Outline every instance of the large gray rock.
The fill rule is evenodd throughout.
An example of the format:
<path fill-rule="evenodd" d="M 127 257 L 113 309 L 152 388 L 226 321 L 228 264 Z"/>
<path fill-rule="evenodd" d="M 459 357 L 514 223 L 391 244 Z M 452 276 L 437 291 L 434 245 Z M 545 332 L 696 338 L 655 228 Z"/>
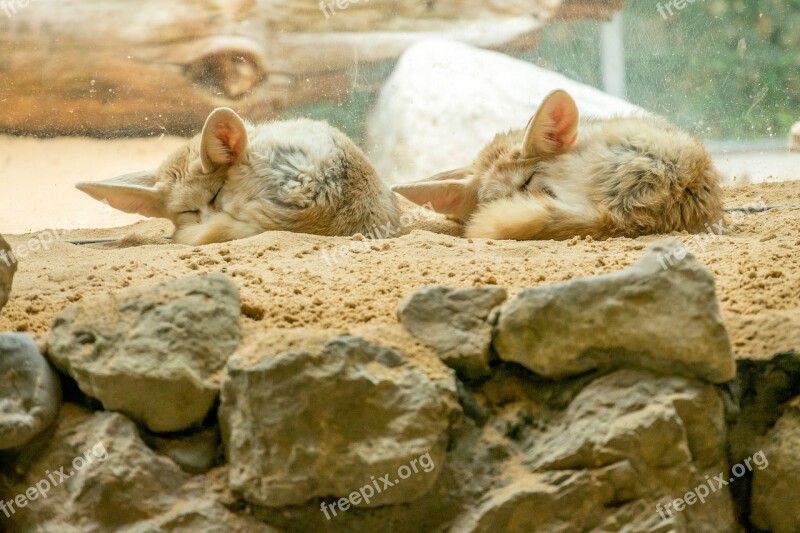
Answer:
<path fill-rule="evenodd" d="M 435 350 L 445 364 L 456 370 L 461 376 L 470 379 L 478 379 L 487 376 L 490 372 L 489 368 L 491 337 L 490 312 L 506 300 L 507 294 L 504 289 L 497 287 L 489 287 L 465 289 L 452 289 L 439 286 L 430 286 L 417 291 L 402 301 L 397 308 L 398 317 L 410 333 Z"/>
<path fill-rule="evenodd" d="M 688 378 L 661 376 L 638 370 L 622 370 L 594 380 L 578 393 L 565 409 L 552 415 L 541 413 L 527 431 L 515 430 L 517 453 L 523 457 L 506 467 L 507 477 L 473 511 L 466 514 L 453 531 L 526 533 L 530 531 L 639 531 L 646 532 L 691 531 L 708 532 L 737 530 L 736 516 L 728 487 L 705 489 L 704 504 L 696 499 L 677 512 L 673 502 L 708 482 L 707 478 L 727 471 L 725 409 L 714 386 Z"/>
<path fill-rule="evenodd" d="M 1 333 L 0 338 L 0 450 L 19 448 L 51 425 L 58 413 L 61 398 L 59 380 L 47 361 L 40 353 L 35 342 L 29 335 L 20 333 Z"/>
<path fill-rule="evenodd" d="M 650 246 L 635 265 L 622 271 L 558 284 L 527 289 L 501 307 L 493 344 L 500 359 L 518 363 L 543 376 L 554 378 L 562 378 L 604 368 L 628 365 L 684 375 L 695 375 L 714 383 L 730 382 L 735 376 L 735 364 L 729 337 L 721 319 L 711 272 L 699 262 L 677 240 L 669 239 Z"/>
<path fill-rule="evenodd" d="M 83 392 L 101 401 L 105 409 L 121 411 L 155 432 L 168 432 L 186 429 L 203 420 L 217 397 L 224 366 L 240 342 L 240 304 L 238 290 L 228 278 L 219 273 L 170 281 L 154 287 L 127 290 L 116 295 L 90 299 L 67 308 L 56 318 L 49 341 L 48 354 L 57 366 L 75 379 Z"/>
<path fill-rule="evenodd" d="M 249 502 L 268 507 L 298 505 L 318 497 L 337 499 L 344 498 L 384 476 L 393 486 L 386 488 L 382 481 L 369 502 L 361 501 L 360 506 L 368 507 L 409 502 L 423 496 L 435 483 L 444 463 L 451 417 L 457 412 L 454 385 L 431 380 L 423 371 L 406 363 L 403 355 L 395 350 L 369 343 L 358 337 L 344 336 L 327 341 L 327 334 L 300 330 L 279 334 L 266 331 L 243 347 L 230 361 L 221 396 L 220 417 L 230 470 L 229 485 Z M 398 470 L 427 454 L 434 467 L 427 472 L 417 467 L 418 472 L 398 482 Z"/>
<path fill-rule="evenodd" d="M 177 531 L 228 531 L 241 532 L 274 530 L 245 517 L 235 516 L 219 503 L 204 479 L 193 480 L 168 459 L 153 452 L 140 439 L 136 425 L 121 414 L 106 412 L 90 413 L 73 405 L 65 404 L 56 432 L 46 450 L 30 468 L 26 477 L 6 492 L 5 501 L 19 495 L 25 495 L 25 506 L 20 506 L 15 500 L 9 521 L 13 531 L 68 532 L 100 532 L 111 531 L 138 532 Z"/>
<path fill-rule="evenodd" d="M 799 397 L 761 441 L 761 449 L 754 452 L 750 462 L 753 474 L 751 498 L 751 521 L 757 528 L 778 533 L 788 533 L 800 531 L 800 506 L 797 505 L 798 483 L 800 479 L 800 399 Z"/>
<path fill-rule="evenodd" d="M 17 268 L 17 264 L 16 259 L 11 252 L 11 248 L 1 235 L 0 237 L 0 311 L 4 306 L 8 300 L 12 287 L 13 278 Z"/>
<path fill-rule="evenodd" d="M 384 85 L 368 118 L 366 143 L 370 158 L 381 176 L 390 183 L 400 183 L 422 179 L 440 172 L 466 166 L 472 163 L 480 150 L 498 133 L 524 127 L 546 95 L 556 89 L 567 89 L 575 99 L 582 113 L 600 117 L 644 112 L 641 108 L 552 71 L 498 52 L 482 50 L 458 42 L 441 40 L 422 42 L 408 49 L 401 57 L 391 76 Z"/>

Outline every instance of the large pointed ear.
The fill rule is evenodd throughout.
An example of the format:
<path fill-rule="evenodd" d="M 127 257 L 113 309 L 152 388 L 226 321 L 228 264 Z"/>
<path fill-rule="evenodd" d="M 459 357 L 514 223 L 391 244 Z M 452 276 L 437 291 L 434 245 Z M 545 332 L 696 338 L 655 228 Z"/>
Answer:
<path fill-rule="evenodd" d="M 139 214 L 149 217 L 167 217 L 167 211 L 163 196 L 154 187 L 155 172 L 140 172 L 98 182 L 78 182 L 75 187 L 99 201 L 104 201 L 114 208 L 129 213 Z"/>
<path fill-rule="evenodd" d="M 210 174 L 220 167 L 230 165 L 237 161 L 246 153 L 248 146 L 248 140 L 246 128 L 244 122 L 231 108 L 218 108 L 211 113 L 207 119 L 201 135 L 201 160 L 204 173 Z"/>
<path fill-rule="evenodd" d="M 468 169 L 461 169 L 456 171 L 446 172 L 418 182 L 393 185 L 392 190 L 419 205 L 430 205 L 436 212 L 464 219 L 468 218 L 475 210 L 477 206 L 477 189 L 474 185 Z"/>
<path fill-rule="evenodd" d="M 543 102 L 535 115 L 529 123 L 523 143 L 523 157 L 528 158 L 543 155 L 554 155 L 568 151 L 576 143 L 578 135 L 579 113 L 575 101 L 565 90 L 556 90 L 548 95 Z"/>

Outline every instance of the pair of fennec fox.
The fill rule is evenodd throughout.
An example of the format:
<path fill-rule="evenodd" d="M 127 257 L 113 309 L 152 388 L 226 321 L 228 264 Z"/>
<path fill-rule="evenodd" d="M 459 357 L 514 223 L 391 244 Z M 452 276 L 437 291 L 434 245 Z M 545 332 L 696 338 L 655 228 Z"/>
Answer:
<path fill-rule="evenodd" d="M 590 236 L 596 239 L 680 231 L 699 232 L 723 217 L 721 186 L 707 150 L 698 140 L 664 120 L 647 116 L 579 120 L 578 108 L 569 94 L 560 89 L 547 96 L 526 129 L 498 135 L 469 167 L 440 174 L 422 181 L 394 186 L 393 191 L 464 223 L 466 237 L 501 239 L 563 239 Z M 172 220 L 175 227 L 173 242 L 196 245 L 246 238 L 272 229 L 326 235 L 371 234 L 377 227 L 397 227 L 400 213 L 396 196 L 381 180 L 364 154 L 347 136 L 325 123 L 307 120 L 282 121 L 255 126 L 246 123 L 233 111 L 222 107 L 209 116 L 202 132 L 166 160 L 157 171 L 133 174 L 102 182 L 77 184 L 78 189 L 123 211 Z"/>

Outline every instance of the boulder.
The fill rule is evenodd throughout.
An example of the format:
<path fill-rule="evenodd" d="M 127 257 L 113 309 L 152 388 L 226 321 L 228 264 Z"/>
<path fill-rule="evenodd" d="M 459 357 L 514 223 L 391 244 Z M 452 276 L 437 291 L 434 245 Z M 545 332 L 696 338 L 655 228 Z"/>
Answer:
<path fill-rule="evenodd" d="M 406 503 L 421 497 L 432 487 L 442 469 L 448 442 L 450 419 L 458 412 L 454 384 L 432 381 L 422 370 L 406 363 L 404 355 L 395 350 L 367 342 L 360 337 L 342 336 L 328 340 L 327 334 L 300 330 L 279 335 L 264 330 L 259 338 L 251 339 L 229 362 L 221 396 L 220 421 L 230 470 L 229 487 L 253 504 L 270 507 L 298 505 L 316 498 L 342 500 L 366 486 L 375 486 L 373 497 L 360 499 L 359 507 Z M 403 476 L 413 464 L 414 472 Z M 423 462 L 433 468 L 419 468 Z"/>
<path fill-rule="evenodd" d="M 800 122 L 798 122 L 793 125 L 790 132 L 789 145 L 789 149 L 792 151 L 800 152 Z"/>
<path fill-rule="evenodd" d="M 728 487 L 696 490 L 727 469 L 725 412 L 722 400 L 714 386 L 693 379 L 658 375 L 645 371 L 626 369 L 598 378 L 582 388 L 565 409 L 549 415 L 546 411 L 531 416 L 526 429 L 514 429 L 510 455 L 521 457 L 496 487 L 484 497 L 474 511 L 465 514 L 453 531 L 526 533 L 530 531 L 737 531 L 736 515 Z M 704 503 L 688 493 L 704 493 Z M 687 503 L 675 508 L 676 498 L 685 498 Z"/>
<path fill-rule="evenodd" d="M 209 471 L 221 455 L 220 450 L 220 437 L 218 425 L 184 435 L 162 435 L 143 432 L 142 437 L 145 443 L 154 450 L 168 457 L 183 470 L 191 474 L 200 474 Z"/>
<path fill-rule="evenodd" d="M 11 291 L 13 278 L 17 268 L 16 258 L 11 254 L 11 248 L 1 235 L 0 238 L 0 311 L 7 302 Z"/>
<path fill-rule="evenodd" d="M 393 73 L 382 89 L 367 122 L 366 146 L 371 159 L 380 175 L 390 183 L 400 183 L 422 179 L 441 172 L 470 165 L 481 149 L 498 133 L 524 128 L 547 93 L 559 88 L 566 89 L 573 95 L 582 114 L 604 117 L 644 111 L 636 106 L 554 72 L 497 52 L 485 51 L 452 41 L 426 41 L 409 48 L 400 59 Z"/>
<path fill-rule="evenodd" d="M 491 337 L 490 313 L 507 299 L 507 294 L 504 289 L 497 287 L 488 287 L 464 289 L 452 289 L 439 286 L 431 286 L 420 289 L 402 301 L 397 308 L 397 316 L 410 333 L 437 352 L 443 362 L 455 370 L 464 379 L 479 379 L 487 376 L 490 372 L 489 368 Z"/>
<path fill-rule="evenodd" d="M 99 400 L 107 410 L 121 411 L 154 432 L 168 432 L 186 429 L 202 421 L 216 400 L 225 364 L 240 342 L 240 301 L 237 287 L 224 275 L 212 274 L 170 281 L 154 287 L 130 289 L 118 294 L 88 299 L 67 308 L 56 317 L 49 341 L 48 354 L 55 365 L 74 378 L 84 393 Z"/>
<path fill-rule="evenodd" d="M 92 532 L 115 531 L 138 532 L 169 531 L 275 531 L 246 517 L 236 516 L 220 504 L 208 486 L 200 480 L 193 480 L 170 460 L 153 452 L 141 441 L 136 425 L 122 414 L 106 412 L 91 413 L 71 404 L 65 404 L 55 435 L 43 454 L 32 466 L 25 477 L 4 494 L 12 531 L 45 531 Z"/>
<path fill-rule="evenodd" d="M 39 351 L 35 342 L 29 335 L 21 333 L 1 333 L 0 338 L 0 450 L 9 450 L 21 447 L 48 428 L 57 417 L 61 399 L 59 378 Z"/>
<path fill-rule="evenodd" d="M 761 441 L 761 449 L 755 452 L 749 463 L 753 474 L 751 498 L 751 523 L 760 530 L 771 531 L 778 533 L 787 533 L 800 531 L 800 508 L 797 504 L 797 483 L 800 478 L 800 399 L 799 397 Z"/>
<path fill-rule="evenodd" d="M 526 289 L 501 307 L 494 337 L 494 347 L 500 359 L 518 363 L 545 377 L 563 378 L 595 370 L 626 365 L 689 376 L 696 376 L 714 383 L 730 382 L 735 376 L 735 364 L 729 337 L 720 316 L 712 274 L 677 240 L 670 239 L 651 245 L 633 266 L 622 271 L 558 284 Z"/>

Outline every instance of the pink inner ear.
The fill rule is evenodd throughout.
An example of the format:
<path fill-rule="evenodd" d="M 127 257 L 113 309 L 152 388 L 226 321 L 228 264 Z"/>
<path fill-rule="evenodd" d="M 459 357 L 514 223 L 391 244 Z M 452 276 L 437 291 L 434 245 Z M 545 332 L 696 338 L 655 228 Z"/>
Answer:
<path fill-rule="evenodd" d="M 577 131 L 573 132 L 577 119 L 569 108 L 557 106 L 551 111 L 550 116 L 553 122 L 553 130 L 548 132 L 547 136 L 558 148 L 567 148 L 574 144 L 577 139 Z"/>
<path fill-rule="evenodd" d="M 220 123 L 216 125 L 214 132 L 215 136 L 225 148 L 232 158 L 237 158 L 240 154 L 240 150 L 242 138 L 242 134 L 235 129 L 230 128 L 228 124 L 224 123 Z"/>

